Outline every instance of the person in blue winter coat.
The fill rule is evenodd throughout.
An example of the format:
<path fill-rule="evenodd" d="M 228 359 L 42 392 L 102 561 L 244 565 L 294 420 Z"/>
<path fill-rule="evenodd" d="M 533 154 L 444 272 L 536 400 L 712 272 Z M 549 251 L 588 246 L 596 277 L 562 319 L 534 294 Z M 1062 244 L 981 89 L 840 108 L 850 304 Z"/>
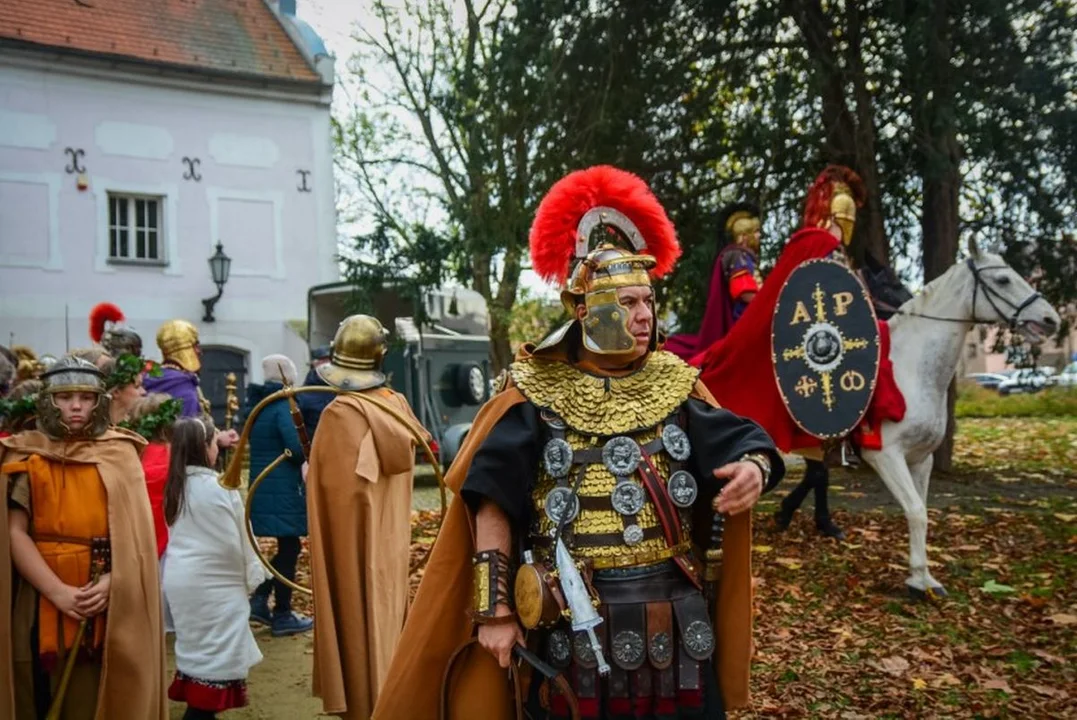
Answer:
<path fill-rule="evenodd" d="M 254 479 L 287 448 L 292 453 L 290 458 L 276 467 L 261 483 L 252 501 L 251 522 L 255 536 L 277 538 L 278 550 L 271 563 L 280 574 L 294 581 L 301 544 L 300 538 L 307 535 L 306 493 L 303 472 L 304 458 L 301 444 L 291 417 L 287 399 L 281 398 L 264 408 L 255 420 L 249 435 L 250 477 Z M 284 636 L 305 632 L 312 628 L 313 620 L 291 611 L 292 590 L 280 581 L 270 578 L 256 589 L 250 600 L 250 621 L 270 626 L 273 636 Z M 294 385 L 297 373 L 294 363 L 284 355 L 269 355 L 261 361 L 265 383 L 248 385 L 244 419 L 260 401 L 283 388 L 284 384 Z M 270 593 L 274 595 L 274 605 L 271 613 L 269 602 Z"/>
<path fill-rule="evenodd" d="M 335 397 L 333 393 L 309 392 L 297 396 L 297 401 L 301 410 L 308 435 L 312 442 L 322 412 Z M 329 386 L 318 373 L 318 367 L 330 361 L 330 346 L 319 346 L 311 350 L 311 358 L 310 369 L 304 381 L 304 386 Z"/>

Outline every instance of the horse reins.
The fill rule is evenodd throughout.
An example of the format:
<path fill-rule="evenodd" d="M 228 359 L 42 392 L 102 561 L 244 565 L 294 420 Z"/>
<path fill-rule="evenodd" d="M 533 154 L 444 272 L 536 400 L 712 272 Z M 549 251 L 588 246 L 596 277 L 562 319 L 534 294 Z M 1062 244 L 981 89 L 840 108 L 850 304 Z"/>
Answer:
<path fill-rule="evenodd" d="M 1010 330 L 1016 330 L 1021 313 L 1043 296 L 1036 290 L 1018 305 L 991 288 L 980 275 L 984 270 L 1009 269 L 1006 265 L 987 266 L 981 268 L 976 266 L 971 257 L 966 262 L 974 277 L 974 285 L 972 309 L 974 317 L 969 319 L 943 317 L 902 310 L 880 300 L 872 299 L 874 306 L 893 314 L 951 323 L 989 325 L 999 323 L 998 319 L 992 320 L 975 318 L 977 298 L 981 288 L 986 299 L 999 316 L 1005 319 L 1006 315 L 999 306 L 1000 302 L 1015 311 L 1006 321 Z"/>

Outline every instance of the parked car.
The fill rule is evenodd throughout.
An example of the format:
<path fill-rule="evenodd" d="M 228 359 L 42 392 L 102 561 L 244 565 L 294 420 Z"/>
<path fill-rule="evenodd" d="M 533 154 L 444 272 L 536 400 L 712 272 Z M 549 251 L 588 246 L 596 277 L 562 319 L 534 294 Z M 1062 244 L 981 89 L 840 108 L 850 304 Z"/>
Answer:
<path fill-rule="evenodd" d="M 1068 387 L 1070 388 L 1077 387 L 1077 360 L 1066 366 L 1055 378 L 1055 384 L 1060 387 Z"/>
<path fill-rule="evenodd" d="M 1041 368 L 1024 368 L 1016 371 L 1008 378 L 997 386 L 998 391 L 1002 396 L 1021 393 L 1034 393 L 1042 390 L 1053 383 L 1053 378 Z"/>
<path fill-rule="evenodd" d="M 966 376 L 966 379 L 974 382 L 981 387 L 991 389 L 997 388 L 1000 384 L 1008 379 L 1008 375 L 1001 373 L 994 373 L 984 372 L 982 373 L 972 373 Z"/>

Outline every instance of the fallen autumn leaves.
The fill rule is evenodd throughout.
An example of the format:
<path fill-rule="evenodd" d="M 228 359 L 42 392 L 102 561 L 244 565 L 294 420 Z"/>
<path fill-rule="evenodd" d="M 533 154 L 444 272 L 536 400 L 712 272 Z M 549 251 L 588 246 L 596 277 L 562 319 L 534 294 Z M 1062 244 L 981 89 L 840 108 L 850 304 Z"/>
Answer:
<path fill-rule="evenodd" d="M 946 585 L 952 596 L 937 606 L 912 603 L 905 596 L 907 529 L 903 515 L 875 510 L 836 513 L 835 520 L 850 534 L 847 544 L 822 539 L 800 518 L 784 535 L 774 532 L 769 503 L 757 508 L 754 559 L 757 578 L 756 652 L 752 679 L 753 707 L 733 717 L 836 718 L 1058 718 L 1077 716 L 1077 505 L 1070 488 L 1077 486 L 1077 420 L 960 420 L 956 457 L 963 474 L 951 477 L 950 493 L 931 499 L 929 538 L 933 574 Z M 435 538 L 440 512 L 413 512 L 413 563 Z M 834 487 L 836 497 L 860 508 L 875 502 L 878 481 L 866 477 L 855 492 Z M 977 497 L 983 477 L 1008 490 L 1007 497 Z M 308 563 L 305 543 L 300 562 L 300 582 L 306 584 Z M 296 609 L 310 613 L 309 596 L 296 596 Z M 422 576 L 419 571 L 412 576 L 412 591 Z"/>

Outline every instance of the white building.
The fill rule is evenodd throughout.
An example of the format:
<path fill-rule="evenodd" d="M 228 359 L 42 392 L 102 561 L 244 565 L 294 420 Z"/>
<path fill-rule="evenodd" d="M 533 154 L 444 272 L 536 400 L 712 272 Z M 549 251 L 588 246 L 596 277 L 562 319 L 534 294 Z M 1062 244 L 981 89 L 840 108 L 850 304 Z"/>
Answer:
<path fill-rule="evenodd" d="M 182 317 L 199 325 L 204 352 L 203 384 L 208 396 L 221 403 L 223 374 L 232 369 L 252 381 L 261 381 L 260 357 L 277 351 L 290 355 L 302 371 L 307 359 L 306 341 L 292 328 L 305 319 L 308 287 L 338 280 L 330 116 L 334 64 L 317 35 L 295 15 L 295 0 L 116 0 L 81 4 L 70 0 L 6 0 L 0 4 L 0 343 L 29 345 L 41 354 L 89 345 L 87 317 L 94 304 L 107 300 L 121 307 L 153 356 L 156 330 L 167 319 Z M 203 321 L 203 299 L 217 294 L 207 262 L 219 241 L 232 260 L 230 276 L 210 321 Z"/>

